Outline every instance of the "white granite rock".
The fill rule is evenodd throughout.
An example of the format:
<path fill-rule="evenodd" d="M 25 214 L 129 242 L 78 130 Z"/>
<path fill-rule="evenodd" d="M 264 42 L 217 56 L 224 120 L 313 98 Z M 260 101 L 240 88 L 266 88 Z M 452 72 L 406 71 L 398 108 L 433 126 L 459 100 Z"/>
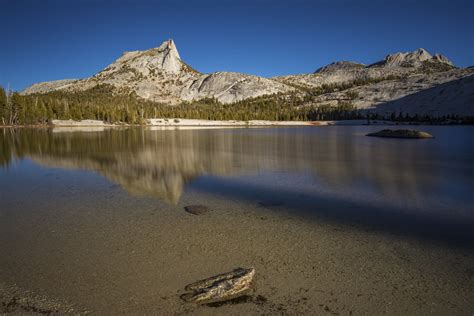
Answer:
<path fill-rule="evenodd" d="M 424 113 L 474 115 L 472 108 L 472 91 L 463 91 L 472 88 L 472 84 L 452 84 L 445 94 L 429 94 L 408 99 L 404 97 L 433 87 L 470 76 L 474 73 L 474 69 L 458 69 L 445 57 L 439 54 L 432 55 L 427 51 L 421 48 L 412 52 L 390 54 L 383 60 L 367 66 L 359 63 L 344 61 L 332 63 L 319 69 L 315 73 L 267 78 L 233 72 L 217 72 L 209 74 L 201 74 L 182 61 L 173 40 L 167 40 L 158 47 L 142 51 L 127 52 L 107 67 L 92 77 L 78 80 L 60 80 L 35 84 L 22 92 L 26 94 L 41 93 L 57 90 L 73 91 L 89 89 L 101 84 L 111 85 L 117 93 L 134 93 L 144 99 L 169 104 L 177 104 L 184 101 L 191 101 L 206 98 L 214 98 L 223 103 L 231 103 L 264 95 L 296 93 L 304 97 L 312 89 L 331 84 L 346 84 L 345 90 L 321 95 L 311 99 L 306 105 L 318 105 L 323 104 L 336 105 L 340 102 L 350 101 L 359 109 L 371 109 L 386 112 L 392 111 L 394 106 L 401 108 L 400 102 L 391 102 L 401 98 L 412 105 L 403 112 Z M 347 96 L 349 92 L 358 97 L 349 100 Z M 462 90 L 454 89 L 457 85 Z M 426 101 L 429 95 L 431 102 Z M 391 101 L 389 105 L 381 106 Z"/>
<path fill-rule="evenodd" d="M 210 74 L 202 74 L 196 71 L 182 61 L 173 40 L 167 40 L 158 47 L 143 51 L 137 51 L 127 52 L 103 70 L 92 77 L 80 80 L 51 82 L 35 84 L 22 92 L 26 94 L 35 93 L 43 93 L 59 89 L 84 90 L 100 84 L 109 84 L 121 92 L 135 92 L 139 97 L 158 102 L 174 104 L 184 101 L 190 101 L 205 98 L 214 98 L 223 103 L 228 103 L 264 95 L 290 91 L 294 88 L 270 79 L 244 74 L 229 72 L 218 72 Z"/>

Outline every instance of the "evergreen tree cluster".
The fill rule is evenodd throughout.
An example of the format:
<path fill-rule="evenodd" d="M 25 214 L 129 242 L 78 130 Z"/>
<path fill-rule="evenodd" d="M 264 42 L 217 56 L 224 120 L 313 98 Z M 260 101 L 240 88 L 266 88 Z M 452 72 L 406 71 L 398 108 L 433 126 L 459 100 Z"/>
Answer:
<path fill-rule="evenodd" d="M 101 85 L 84 91 L 55 91 L 43 94 L 22 95 L 16 92 L 9 92 L 0 87 L 0 125 L 30 125 L 45 124 L 52 119 L 73 120 L 93 119 L 113 123 L 142 124 L 149 118 L 178 118 L 220 120 L 281 120 L 316 120 L 360 118 L 355 109 L 349 102 L 335 107 L 327 106 L 302 106 L 305 99 L 292 95 L 280 95 L 266 96 L 245 100 L 230 104 L 223 104 L 214 99 L 205 99 L 173 105 L 158 103 L 142 99 L 133 94 L 115 94 L 111 86 Z"/>
<path fill-rule="evenodd" d="M 359 97 L 357 93 L 348 91 L 345 100 L 340 100 L 335 107 L 327 104 L 309 105 L 316 96 L 326 93 L 345 90 L 351 87 L 368 83 L 362 80 L 352 83 L 335 85 L 325 85 L 305 91 L 305 93 L 297 93 L 268 95 L 240 101 L 230 104 L 223 104 L 214 99 L 205 99 L 173 105 L 159 103 L 150 101 L 137 97 L 134 93 L 128 94 L 117 94 L 112 87 L 107 85 L 100 85 L 84 91 L 55 91 L 43 94 L 22 95 L 16 92 L 6 91 L 0 86 L 0 125 L 43 125 L 54 119 L 69 120 L 91 119 L 104 121 L 108 123 L 145 124 L 146 120 L 152 118 L 177 118 L 219 120 L 262 120 L 285 121 L 297 120 L 304 121 L 355 119 L 390 119 L 394 121 L 401 121 L 440 122 L 450 121 L 454 123 L 472 123 L 474 118 L 462 118 L 452 115 L 446 117 L 436 118 L 425 116 L 410 116 L 399 113 L 393 113 L 388 117 L 383 117 L 378 114 L 365 114 L 354 107 L 351 101 Z M 367 81 L 372 82 L 372 78 Z"/>

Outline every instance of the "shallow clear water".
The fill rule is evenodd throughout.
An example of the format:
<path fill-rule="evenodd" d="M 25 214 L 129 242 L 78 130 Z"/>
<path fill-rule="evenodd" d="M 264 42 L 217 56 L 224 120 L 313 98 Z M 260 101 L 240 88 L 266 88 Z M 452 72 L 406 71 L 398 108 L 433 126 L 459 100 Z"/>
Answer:
<path fill-rule="evenodd" d="M 21 313 L 35 309 L 44 312 L 86 311 L 98 314 L 228 314 L 251 315 L 274 314 L 335 314 L 450 315 L 471 313 L 474 307 L 474 191 L 474 152 L 472 127 L 421 127 L 436 137 L 428 140 L 385 139 L 364 136 L 380 127 L 319 127 L 157 130 L 136 128 L 112 129 L 0 129 L 0 314 L 7 307 Z M 179 298 L 187 284 L 237 267 L 255 267 L 257 276 L 252 300 L 216 307 L 187 305 Z M 184 212 L 183 206 L 201 203 L 209 207 L 210 213 L 198 216 Z"/>
<path fill-rule="evenodd" d="M 355 127 L 323 127 L 157 130 L 133 128 L 121 129 L 72 131 L 68 129 L 0 129 L 0 201 L 4 212 L 15 209 L 18 200 L 26 196 L 49 199 L 51 195 L 70 194 L 71 188 L 79 190 L 85 186 L 107 193 L 108 188 L 103 181 L 119 186 L 131 196 L 157 199 L 173 205 L 179 203 L 185 192 L 195 192 L 259 205 L 272 211 L 284 209 L 297 216 L 308 216 L 320 220 L 419 239 L 471 247 L 474 239 L 474 127 L 422 127 L 434 135 L 435 139 L 421 140 L 391 139 L 365 137 L 366 133 L 380 129 L 380 127 L 359 126 Z M 57 179 L 67 175 L 69 183 L 46 190 Z"/>

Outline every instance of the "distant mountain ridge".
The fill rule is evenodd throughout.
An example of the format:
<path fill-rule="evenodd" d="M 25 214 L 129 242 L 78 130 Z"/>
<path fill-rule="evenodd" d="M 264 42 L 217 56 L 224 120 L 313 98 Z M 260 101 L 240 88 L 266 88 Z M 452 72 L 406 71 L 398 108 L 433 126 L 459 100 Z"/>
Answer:
<path fill-rule="evenodd" d="M 425 62 L 434 63 L 438 63 L 443 64 L 454 67 L 454 64 L 446 57 L 440 54 L 431 55 L 429 52 L 422 48 L 420 48 L 412 52 L 400 52 L 392 54 L 387 55 L 384 60 L 375 63 L 369 66 L 370 67 L 382 66 L 383 67 L 421 67 Z"/>
<path fill-rule="evenodd" d="M 366 67 L 364 64 L 348 61 L 338 61 L 329 64 L 320 68 L 315 71 L 315 74 L 322 73 L 329 73 L 335 71 L 343 70 L 345 71 L 347 70 L 358 69 Z"/>
<path fill-rule="evenodd" d="M 279 95 L 295 95 L 308 100 L 305 105 L 329 104 L 334 105 L 349 100 L 339 91 L 316 97 L 310 91 L 329 85 L 336 86 L 336 90 L 347 90 L 357 84 L 357 97 L 350 100 L 359 110 L 371 108 L 377 111 L 378 104 L 385 102 L 441 84 L 468 76 L 474 73 L 474 69 L 459 69 L 445 56 L 438 54 L 433 55 L 421 48 L 411 52 L 401 52 L 387 55 L 383 60 L 367 65 L 350 61 L 338 61 L 320 68 L 311 74 L 292 75 L 268 78 L 233 72 L 219 72 L 204 74 L 192 68 L 181 59 L 174 41 L 170 39 L 164 42 L 158 47 L 142 51 L 126 52 L 103 70 L 88 78 L 82 79 L 68 79 L 35 84 L 24 90 L 23 94 L 45 93 L 58 90 L 65 91 L 82 91 L 104 84 L 113 87 L 113 92 L 127 94 L 134 93 L 141 98 L 170 105 L 210 98 L 215 99 L 222 103 L 230 103 L 264 96 Z M 474 100 L 470 93 L 453 97 L 466 98 L 456 104 L 464 102 L 471 104 Z M 384 91 L 382 95 L 378 92 L 374 94 L 375 85 Z M 416 76 L 416 80 L 408 79 Z M 471 115 L 469 108 L 466 113 Z M 309 92 L 311 97 L 305 97 Z"/>

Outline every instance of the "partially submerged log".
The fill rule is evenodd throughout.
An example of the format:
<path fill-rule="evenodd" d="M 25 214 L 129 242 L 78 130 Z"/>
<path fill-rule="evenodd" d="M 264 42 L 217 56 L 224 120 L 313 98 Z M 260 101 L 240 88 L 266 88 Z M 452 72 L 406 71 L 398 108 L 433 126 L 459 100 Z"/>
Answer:
<path fill-rule="evenodd" d="M 414 130 L 406 129 L 393 130 L 389 129 L 385 129 L 380 131 L 372 133 L 367 134 L 366 136 L 382 137 L 395 138 L 412 138 L 416 139 L 423 138 L 432 138 L 434 137 L 430 134 L 426 132 Z"/>
<path fill-rule="evenodd" d="M 238 268 L 233 271 L 221 274 L 202 280 L 190 284 L 185 287 L 185 291 L 190 291 L 192 292 L 181 295 L 181 298 L 185 301 L 190 303 L 205 304 L 225 301 L 234 299 L 238 297 L 246 294 L 251 291 L 251 287 L 255 272 L 254 268 Z"/>

